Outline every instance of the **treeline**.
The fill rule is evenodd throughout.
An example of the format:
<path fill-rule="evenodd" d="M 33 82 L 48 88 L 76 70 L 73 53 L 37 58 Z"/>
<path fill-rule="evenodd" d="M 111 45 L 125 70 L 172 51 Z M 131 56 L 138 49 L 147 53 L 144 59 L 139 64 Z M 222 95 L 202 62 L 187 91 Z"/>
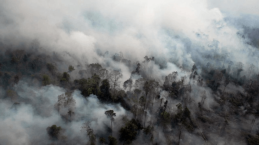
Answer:
<path fill-rule="evenodd" d="M 183 138 L 183 134 L 191 134 L 205 142 L 213 144 L 218 141 L 213 139 L 214 134 L 220 136 L 224 134 L 229 138 L 225 138 L 225 143 L 230 138 L 236 138 L 245 142 L 250 145 L 259 144 L 259 138 L 258 129 L 253 130 L 253 126 L 259 115 L 259 102 L 258 97 L 259 79 L 258 75 L 253 75 L 252 77 L 240 76 L 242 66 L 232 72 L 227 68 L 216 69 L 200 66 L 193 65 L 192 70 L 184 75 L 179 72 L 173 72 L 164 77 L 164 80 L 155 80 L 150 77 L 145 77 L 143 69 L 145 65 L 155 60 L 154 57 L 144 57 L 144 61 L 136 64 L 135 68 L 132 72 L 130 78 L 123 82 L 121 80 L 123 75 L 120 70 L 108 70 L 98 63 L 88 64 L 85 70 L 78 70 L 77 66 L 66 65 L 66 71 L 61 72 L 56 64 L 64 64 L 47 55 L 27 52 L 23 50 L 10 50 L 1 54 L 0 61 L 0 85 L 7 90 L 6 98 L 12 100 L 15 105 L 17 96 L 12 90 L 12 86 L 18 83 L 21 78 L 31 78 L 37 80 L 43 86 L 52 84 L 66 88 L 67 93 L 57 96 L 58 100 L 55 105 L 56 109 L 65 121 L 70 122 L 73 120 L 75 101 L 71 95 L 72 90 L 80 90 L 83 96 L 87 97 L 92 94 L 96 95 L 101 102 L 113 104 L 120 104 L 133 115 L 126 115 L 122 120 L 116 121 L 123 123 L 122 127 L 118 130 L 112 130 L 116 119 L 116 112 L 109 110 L 102 113 L 111 120 L 110 129 L 106 135 L 101 136 L 95 135 L 95 128 L 92 128 L 88 123 L 82 125 L 82 129 L 86 132 L 89 144 L 107 144 L 111 145 L 122 144 L 141 144 L 139 140 L 145 143 L 152 144 L 182 144 L 189 138 Z M 54 125 L 50 125 L 46 130 L 51 140 L 56 141 L 66 137 L 62 135 L 62 126 Z M 76 70 L 81 79 L 71 80 L 71 74 Z M 163 143 L 159 142 L 158 135 L 162 133 L 165 139 Z M 235 128 L 230 124 L 242 124 L 239 128 Z M 253 119 L 246 119 L 248 116 L 253 116 Z M 209 104 L 209 101 L 214 103 Z"/>

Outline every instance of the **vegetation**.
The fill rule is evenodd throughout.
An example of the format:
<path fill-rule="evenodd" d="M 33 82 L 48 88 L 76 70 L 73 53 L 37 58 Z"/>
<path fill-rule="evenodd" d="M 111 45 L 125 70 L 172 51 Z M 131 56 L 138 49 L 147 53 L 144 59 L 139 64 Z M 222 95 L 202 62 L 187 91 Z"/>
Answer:
<path fill-rule="evenodd" d="M 83 127 L 81 128 L 87 132 L 87 135 L 89 139 L 89 144 L 91 145 L 95 145 L 96 141 L 96 138 L 94 134 L 93 129 L 91 129 L 87 122 L 83 124 L 85 125 L 81 126 Z"/>
<path fill-rule="evenodd" d="M 60 126 L 53 125 L 47 128 L 47 132 L 50 138 L 56 140 L 60 138 L 62 129 Z"/>
<path fill-rule="evenodd" d="M 71 72 L 75 70 L 73 66 L 70 65 L 68 68 L 68 71 Z"/>
<path fill-rule="evenodd" d="M 64 72 L 60 80 L 62 82 L 69 82 L 70 79 L 70 75 L 66 72 Z"/>
<path fill-rule="evenodd" d="M 49 85 L 51 81 L 50 80 L 49 76 L 47 75 L 43 75 L 42 80 L 43 85 L 46 86 L 44 85 Z"/>
<path fill-rule="evenodd" d="M 257 135 L 253 136 L 251 135 L 247 135 L 246 140 L 247 140 L 247 144 L 250 145 L 259 145 L 259 136 Z"/>
<path fill-rule="evenodd" d="M 108 110 L 104 112 L 106 113 L 105 114 L 111 121 L 111 131 L 112 129 L 112 123 L 114 120 L 115 115 L 116 117 L 116 113 L 112 110 Z"/>
<path fill-rule="evenodd" d="M 66 91 L 66 93 L 60 94 L 56 94 L 54 105 L 49 100 L 39 100 L 43 103 L 52 104 L 45 109 L 43 116 L 46 117 L 56 114 L 62 121 L 62 128 L 56 125 L 48 126 L 44 126 L 51 141 L 60 144 L 71 144 L 71 142 L 64 140 L 64 133 L 69 134 L 64 128 L 68 126 L 76 126 L 75 122 L 80 122 L 82 120 L 88 121 L 81 128 L 86 132 L 84 141 L 91 145 L 100 144 L 108 144 L 112 145 L 121 144 L 131 144 L 135 143 L 136 139 L 142 140 L 148 144 L 159 144 L 158 139 L 158 135 L 162 136 L 167 139 L 160 144 L 181 144 L 180 142 L 189 138 L 182 138 L 183 134 L 187 134 L 201 139 L 209 144 L 216 144 L 212 135 L 224 135 L 232 137 L 238 137 L 238 139 L 249 144 L 254 145 L 259 144 L 258 129 L 255 122 L 258 122 L 259 110 L 259 93 L 258 89 L 259 85 L 259 78 L 257 74 L 253 74 L 250 78 L 242 76 L 244 71 L 243 67 L 240 63 L 231 70 L 226 67 L 214 69 L 197 64 L 193 65 L 189 73 L 183 73 L 175 71 L 164 77 L 163 80 L 159 80 L 147 74 L 146 65 L 152 65 L 151 63 L 155 61 L 155 57 L 145 57 L 143 62 L 139 62 L 128 68 L 133 70 L 129 78 L 122 81 L 123 72 L 120 70 L 105 69 L 100 63 L 87 64 L 84 76 L 77 73 L 72 65 L 69 65 L 67 72 L 60 72 L 56 66 L 60 66 L 53 60 L 49 60 L 47 56 L 44 56 L 28 53 L 24 51 L 8 51 L 0 60 L 0 86 L 5 90 L 0 94 L 3 99 L 9 101 L 12 111 L 17 111 L 24 104 L 30 104 L 31 102 L 19 96 L 22 94 L 17 93 L 17 84 L 23 83 L 29 78 L 33 85 L 38 82 L 43 86 L 51 84 L 58 86 Z M 76 107 L 80 104 L 87 102 L 91 95 L 96 95 L 99 101 L 98 105 L 103 107 L 101 113 L 96 115 L 89 111 Z M 79 89 L 84 101 L 76 102 L 78 100 L 72 92 Z M 81 117 L 80 113 L 95 116 L 96 120 L 89 120 L 85 117 Z M 100 122 L 104 124 L 103 131 L 99 129 Z M 55 108 L 53 112 L 47 112 L 50 107 Z M 116 58 L 116 61 L 122 61 L 122 58 Z M 34 110 L 41 109 L 40 105 Z M 103 116 L 109 118 L 104 121 Z M 127 117 L 122 118 L 121 114 Z M 33 97 L 34 92 L 30 93 Z M 239 126 L 235 128 L 232 126 Z"/>
<path fill-rule="evenodd" d="M 98 75 L 94 74 L 91 78 L 85 79 L 84 78 L 79 80 L 75 80 L 75 83 L 79 85 L 78 87 L 80 91 L 81 91 L 84 96 L 88 96 L 92 94 L 97 95 L 101 94 L 100 93 L 99 85 L 100 81 L 100 77 Z"/>
<path fill-rule="evenodd" d="M 129 144 L 134 140 L 135 140 L 137 135 L 142 128 L 142 127 L 139 121 L 134 119 L 131 119 L 133 120 L 127 122 L 125 126 L 121 128 L 119 132 L 120 132 L 120 141 L 122 141 L 124 143 Z"/>
<path fill-rule="evenodd" d="M 46 64 L 48 70 L 52 73 L 55 73 L 56 69 L 56 68 L 53 64 L 49 63 Z"/>
<path fill-rule="evenodd" d="M 117 145 L 117 139 L 111 136 L 109 136 L 109 144 L 107 145 Z"/>

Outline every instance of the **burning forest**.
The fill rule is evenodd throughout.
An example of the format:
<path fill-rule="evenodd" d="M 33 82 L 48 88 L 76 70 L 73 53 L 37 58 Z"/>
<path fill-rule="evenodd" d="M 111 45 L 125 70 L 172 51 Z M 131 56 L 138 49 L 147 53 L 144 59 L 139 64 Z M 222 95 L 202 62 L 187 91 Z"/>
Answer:
<path fill-rule="evenodd" d="M 259 11 L 255 6 L 259 4 L 256 0 L 243 1 L 239 0 L 232 3 L 221 0 L 203 0 L 196 2 L 191 0 L 177 1 L 124 1 L 112 0 L 108 2 L 95 0 L 58 1 L 8 0 L 0 0 L 0 131 L 0 144 L 7 145 L 84 145 L 201 145 L 259 145 L 259 69 L 258 65 L 259 57 Z"/>

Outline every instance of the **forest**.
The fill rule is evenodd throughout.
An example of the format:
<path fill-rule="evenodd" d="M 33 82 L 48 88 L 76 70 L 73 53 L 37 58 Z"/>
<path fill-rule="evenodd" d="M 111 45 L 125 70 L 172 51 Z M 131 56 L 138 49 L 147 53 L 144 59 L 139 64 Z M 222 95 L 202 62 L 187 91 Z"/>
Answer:
<path fill-rule="evenodd" d="M 0 145 L 259 145 L 259 16 L 259 0 L 161 0 L 110 0 L 106 1 L 100 0 L 0 0 Z"/>
<path fill-rule="evenodd" d="M 74 66 L 63 61 L 61 55 L 50 56 L 34 50 L 8 49 L 2 49 L 0 58 L 1 114 L 1 122 L 6 124 L 6 134 L 18 137 L 17 141 L 32 135 L 27 144 L 88 144 L 92 145 L 99 144 L 109 145 L 130 144 L 193 144 L 216 144 L 220 142 L 233 144 L 242 142 L 250 145 L 259 144 L 259 127 L 256 119 L 259 114 L 258 88 L 259 78 L 257 74 L 252 74 L 247 77 L 242 75 L 242 62 L 235 66 L 218 62 L 223 64 L 222 69 L 212 69 L 208 63 L 205 67 L 194 64 L 189 72 L 183 68 L 179 72 L 175 71 L 168 74 L 161 80 L 156 80 L 147 74 L 148 65 L 153 65 L 156 58 L 147 56 L 143 57 L 143 61 L 135 63 L 113 54 L 112 60 L 129 66 L 133 69 L 127 81 L 121 82 L 123 74 L 120 70 L 107 69 L 98 63 L 85 64 L 84 70 L 80 65 Z M 251 66 L 249 71 L 253 71 L 255 66 Z"/>

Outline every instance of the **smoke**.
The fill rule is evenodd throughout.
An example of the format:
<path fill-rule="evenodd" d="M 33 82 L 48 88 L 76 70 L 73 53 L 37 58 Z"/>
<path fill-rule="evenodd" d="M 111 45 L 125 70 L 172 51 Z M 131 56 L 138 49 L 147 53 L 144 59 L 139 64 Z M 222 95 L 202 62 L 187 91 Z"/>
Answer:
<path fill-rule="evenodd" d="M 75 67 L 75 71 L 70 73 L 72 80 L 84 77 L 88 78 L 92 74 L 88 74 L 88 64 L 95 63 L 100 63 L 102 67 L 110 71 L 119 70 L 123 73 L 120 85 L 121 89 L 124 81 L 130 79 L 134 81 L 132 88 L 138 88 L 134 86 L 136 79 L 153 79 L 162 84 L 169 73 L 178 72 L 176 79 L 177 82 L 183 81 L 181 85 L 185 92 L 176 99 L 172 97 L 172 90 L 163 90 L 158 94 L 160 98 L 151 100 L 152 105 L 151 110 L 146 111 L 146 124 L 151 125 L 156 121 L 160 110 L 167 100 L 169 104 L 166 111 L 174 117 L 180 109 L 175 105 L 181 103 L 192 111 L 192 121 L 200 128 L 192 133 L 186 128 L 172 125 L 175 132 L 158 124 L 154 125 L 154 142 L 165 144 L 169 142 L 187 144 L 203 144 L 208 141 L 213 144 L 244 144 L 244 139 L 240 139 L 240 132 L 250 130 L 250 126 L 253 115 L 238 120 L 227 116 L 227 112 L 234 113 L 240 115 L 252 110 L 250 104 L 242 104 L 242 98 L 249 98 L 244 86 L 238 86 L 236 82 L 225 83 L 226 76 L 216 85 L 211 83 L 221 75 L 222 70 L 233 78 L 238 78 L 240 82 L 254 78 L 259 72 L 258 63 L 259 31 L 259 12 L 257 6 L 259 2 L 255 0 L 242 1 L 204 0 L 197 1 L 189 0 L 167 0 L 163 1 L 147 0 L 140 1 L 134 0 L 129 1 L 113 0 L 108 1 L 92 0 L 83 1 L 79 0 L 70 1 L 66 0 L 47 1 L 41 0 L 36 1 L 30 0 L 0 0 L 0 49 L 5 50 L 21 49 L 38 54 L 44 54 L 41 61 L 51 62 L 57 66 L 60 72 L 67 71 L 68 64 Z M 88 142 L 87 133 L 80 130 L 85 121 L 93 129 L 95 134 L 99 136 L 107 136 L 110 132 L 110 120 L 103 114 L 107 110 L 114 110 L 116 115 L 113 136 L 118 137 L 118 130 L 124 125 L 122 121 L 116 121 L 125 116 L 132 119 L 132 114 L 126 111 L 118 104 L 107 104 L 101 103 L 94 94 L 84 98 L 78 90 L 73 91 L 72 96 L 76 103 L 73 109 L 75 115 L 67 115 L 69 108 L 61 108 L 58 112 L 57 107 L 58 96 L 67 93 L 66 87 L 62 88 L 54 85 L 42 86 L 36 81 L 23 80 L 11 87 L 0 86 L 0 96 L 7 96 L 11 93 L 13 97 L 9 98 L 1 97 L 0 108 L 0 129 L 5 131 L 0 134 L 0 139 L 3 144 L 51 144 L 46 128 L 54 124 L 63 128 L 63 136 L 67 144 L 84 144 Z M 148 138 L 141 130 L 134 144 L 142 144 Z M 137 103 L 140 96 L 144 94 L 143 91 L 136 96 L 127 98 L 131 107 Z M 195 72 L 205 79 L 204 84 L 199 84 L 198 78 L 190 78 Z M 204 122 L 212 123 L 214 127 L 194 121 L 200 119 Z M 238 113 L 231 107 L 230 103 L 238 104 Z M 8 58 L 7 53 L 1 53 L 0 61 Z M 11 71 L 27 71 L 20 66 Z M 140 72 L 136 73 L 137 63 L 141 63 Z M 46 74 L 51 73 L 44 69 L 39 73 Z M 49 75 L 54 78 L 59 81 L 59 75 Z M 219 135 L 223 132 L 227 132 L 226 138 Z M 3 70 L 8 72 L 9 68 L 5 65 Z M 233 95 L 241 100 L 232 99 Z M 37 56 L 33 56 L 32 61 L 36 60 Z M 194 63 L 196 68 L 194 73 L 193 69 Z M 168 136 L 167 130 L 173 136 Z M 131 96 L 129 90 L 126 95 Z M 140 114 L 136 117 L 143 118 Z M 176 81 L 170 81 L 170 85 Z M 225 126 L 231 124 L 230 128 Z M 217 70 L 215 74 L 212 70 Z M 33 77 L 33 73 L 28 73 Z M 193 89 L 188 91 L 188 87 Z"/>
<path fill-rule="evenodd" d="M 228 1 L 220 0 L 210 0 L 209 2 L 208 0 L 209 6 L 210 7 L 217 7 L 221 9 L 222 11 L 234 14 L 238 15 L 237 16 L 241 14 L 258 15 L 259 13 L 258 8 L 257 10 L 256 6 L 258 3 L 258 1 L 254 0 L 243 1 L 241 0 L 232 0 Z"/>
<path fill-rule="evenodd" d="M 73 119 L 71 122 L 66 122 L 58 112 L 55 108 L 55 104 L 56 104 L 58 100 L 58 96 L 65 93 L 65 89 L 55 86 L 51 85 L 43 87 L 33 85 L 23 80 L 16 85 L 14 87 L 13 91 L 15 91 L 19 97 L 16 104 L 9 101 L 5 99 L 1 99 L 0 124 L 0 129 L 4 131 L 0 133 L 0 139 L 3 144 L 19 144 L 23 145 L 28 144 L 47 144 L 51 143 L 46 129 L 54 124 L 58 126 L 61 126 L 63 130 L 63 134 L 66 138 L 66 143 L 81 144 L 86 143 L 88 140 L 86 133 L 87 132 L 82 130 L 82 126 L 86 121 L 90 127 L 94 129 L 94 133 L 101 135 L 109 134 L 109 132 L 103 128 L 110 128 L 110 120 L 105 116 L 104 112 L 108 110 L 114 110 L 116 114 L 115 121 L 116 127 L 112 128 L 115 130 L 119 128 L 120 123 L 116 124 L 116 119 L 120 119 L 121 116 L 128 114 L 120 105 L 115 105 L 103 104 L 98 100 L 96 96 L 92 95 L 85 99 L 77 90 L 73 92 L 72 96 L 76 102 Z"/>
<path fill-rule="evenodd" d="M 194 63 L 204 66 L 209 62 L 216 68 L 226 66 L 225 62 L 242 63 L 244 69 L 243 73 L 247 74 L 247 69 L 258 60 L 256 56 L 259 50 L 248 44 L 250 38 L 244 39 L 239 34 L 245 34 L 243 26 L 257 26 L 258 22 L 248 18 L 247 21 L 240 23 L 239 19 L 246 18 L 245 14 L 256 19 L 257 10 L 250 6 L 255 6 L 257 2 L 252 0 L 244 4 L 241 0 L 230 6 L 229 2 L 204 0 L 197 2 L 187 0 L 180 2 L 175 0 L 159 2 L 155 1 L 121 1 L 113 0 L 112 2 L 90 1 L 75 1 L 72 3 L 68 1 L 58 1 L 49 3 L 48 1 L 25 1 L 1 0 L 0 30 L 1 34 L 0 38 L 3 45 L 12 44 L 12 46 L 23 46 L 31 48 L 32 42 L 36 42 L 41 51 L 53 52 L 66 52 L 70 54 L 70 62 L 83 64 L 97 62 L 107 64 L 107 60 L 98 55 L 103 54 L 108 51 L 110 55 L 121 52 L 126 59 L 142 61 L 144 56 L 155 56 L 156 64 L 158 68 L 165 67 L 171 71 L 175 70 L 169 66 L 173 65 L 190 70 Z M 221 57 L 220 63 L 214 61 L 209 58 Z M 160 77 L 164 74 L 154 74 L 154 76 Z M 126 72 L 133 70 L 123 69 L 123 71 Z M 230 13 L 235 13 L 235 16 Z M 237 20 L 236 15 L 239 16 Z"/>

